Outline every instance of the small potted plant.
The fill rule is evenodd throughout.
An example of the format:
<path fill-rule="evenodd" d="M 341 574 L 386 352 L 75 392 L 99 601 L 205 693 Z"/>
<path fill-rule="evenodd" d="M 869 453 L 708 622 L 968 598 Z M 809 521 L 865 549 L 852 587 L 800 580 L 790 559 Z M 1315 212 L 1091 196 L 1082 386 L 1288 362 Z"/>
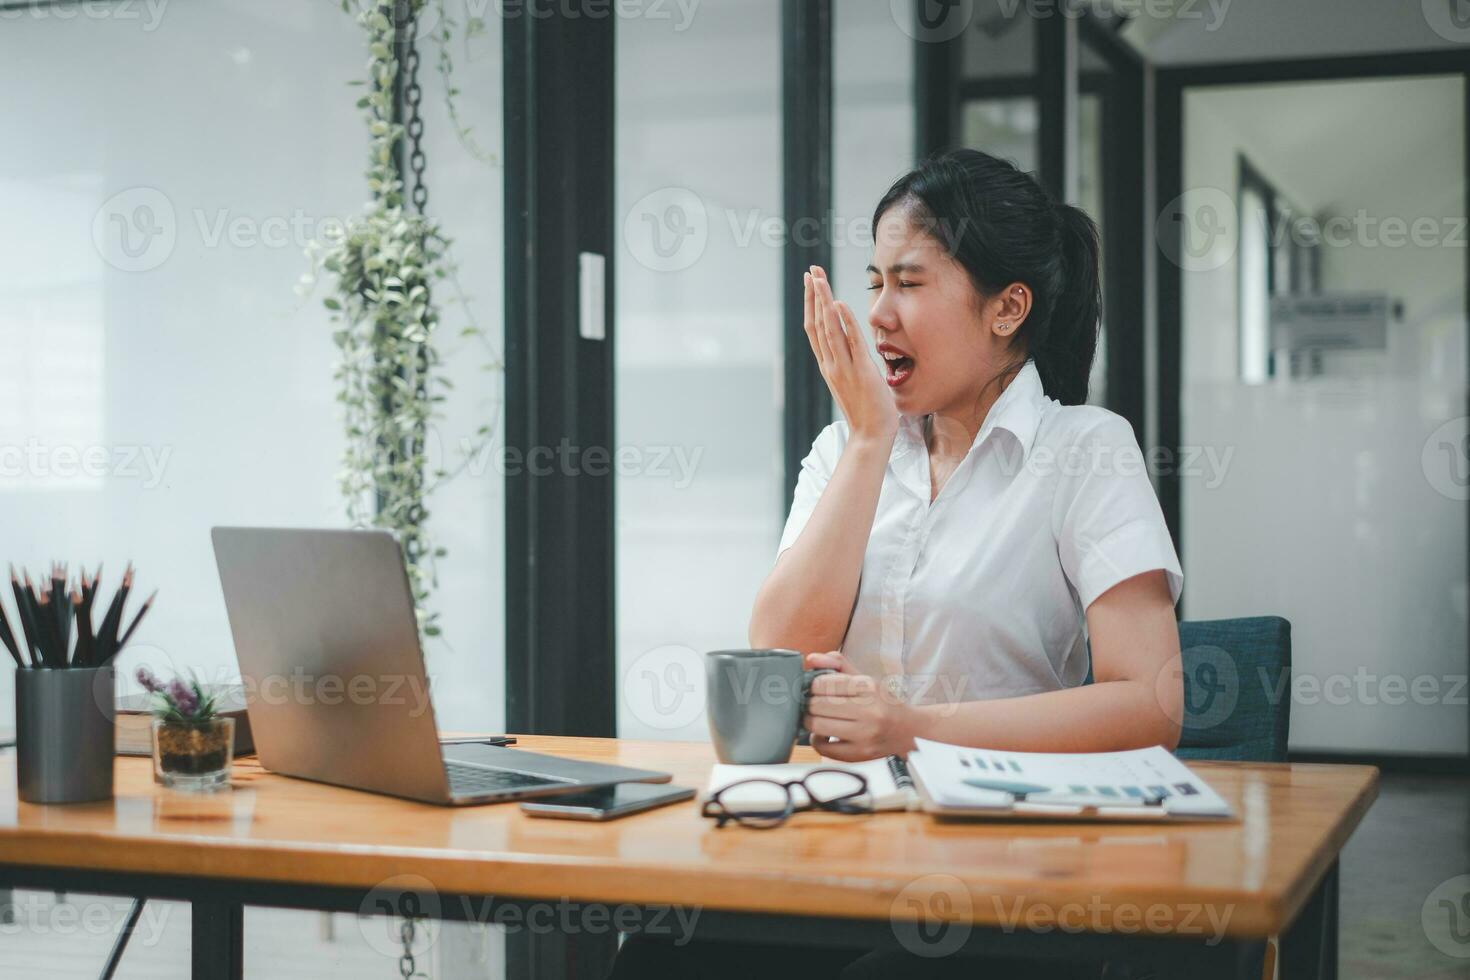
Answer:
<path fill-rule="evenodd" d="M 146 668 L 138 668 L 136 679 L 155 699 L 152 739 L 155 774 L 165 786 L 186 791 L 209 791 L 228 786 L 234 746 L 234 718 L 217 715 L 215 696 L 203 690 L 192 675 L 188 682 L 176 677 L 165 686 Z"/>

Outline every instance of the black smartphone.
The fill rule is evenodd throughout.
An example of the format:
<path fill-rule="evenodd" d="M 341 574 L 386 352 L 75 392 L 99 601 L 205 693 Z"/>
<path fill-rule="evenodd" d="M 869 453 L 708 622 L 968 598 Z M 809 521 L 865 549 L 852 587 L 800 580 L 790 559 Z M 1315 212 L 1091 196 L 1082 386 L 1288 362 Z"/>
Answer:
<path fill-rule="evenodd" d="M 692 798 L 696 792 L 693 788 L 647 783 L 632 782 L 618 784 L 588 791 L 561 795 L 522 802 L 521 807 L 529 816 L 598 821 L 605 821 Z"/>

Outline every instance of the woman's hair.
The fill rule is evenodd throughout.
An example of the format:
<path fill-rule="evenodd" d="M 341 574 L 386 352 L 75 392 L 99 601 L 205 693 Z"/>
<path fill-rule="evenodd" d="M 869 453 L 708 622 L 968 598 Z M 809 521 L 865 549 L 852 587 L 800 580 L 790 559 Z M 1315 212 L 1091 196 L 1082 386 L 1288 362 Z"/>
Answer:
<path fill-rule="evenodd" d="M 989 298 L 1014 281 L 1027 285 L 1033 293 L 1033 307 L 1013 339 L 1025 354 L 1003 375 L 1020 369 L 1026 356 L 1034 360 L 1046 394 L 1064 404 L 1084 404 L 1097 344 L 1100 314 L 1099 249 L 1097 226 L 1083 210 L 1054 200 L 1032 176 L 1017 169 L 1012 163 L 975 150 L 959 148 L 930 158 L 894 183 L 876 207 L 873 219 L 875 233 L 882 215 L 895 206 L 906 208 L 912 221 L 930 233 L 967 272 L 982 298 Z"/>

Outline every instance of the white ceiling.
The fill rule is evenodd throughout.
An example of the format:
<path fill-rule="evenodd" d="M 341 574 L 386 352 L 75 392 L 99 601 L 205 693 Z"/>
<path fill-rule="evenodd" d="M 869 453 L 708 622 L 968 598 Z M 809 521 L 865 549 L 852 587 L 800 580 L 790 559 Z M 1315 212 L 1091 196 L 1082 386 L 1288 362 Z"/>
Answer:
<path fill-rule="evenodd" d="M 1389 53 L 1439 49 L 1464 51 L 1470 57 L 1470 22 L 1458 27 L 1452 11 L 1461 0 L 1090 0 L 1101 8 L 1116 8 L 1134 14 L 1123 35 L 1156 64 L 1170 66 L 1232 61 L 1248 61 Z"/>

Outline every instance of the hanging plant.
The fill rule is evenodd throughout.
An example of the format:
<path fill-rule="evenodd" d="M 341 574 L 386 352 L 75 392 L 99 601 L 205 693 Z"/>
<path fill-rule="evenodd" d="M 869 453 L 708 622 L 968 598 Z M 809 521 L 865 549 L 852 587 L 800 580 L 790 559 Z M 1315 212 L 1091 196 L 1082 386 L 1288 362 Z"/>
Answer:
<path fill-rule="evenodd" d="M 365 94 L 356 102 L 367 123 L 369 137 L 367 183 L 370 197 L 363 211 L 307 248 L 312 268 L 303 278 L 302 289 L 311 290 L 322 271 L 329 275 L 332 289 L 323 301 L 334 323 L 333 339 L 341 355 L 335 378 L 345 421 L 346 446 L 339 481 L 350 521 L 356 526 L 382 528 L 394 533 L 403 549 L 421 633 L 438 636 L 437 614 L 427 607 L 436 580 L 435 561 L 447 552 L 429 540 L 427 499 L 437 481 L 450 475 L 441 469 L 430 474 L 427 447 L 430 424 L 451 385 L 441 370 L 435 339 L 442 318 L 432 291 L 437 283 L 452 285 L 468 316 L 449 255 L 450 242 L 437 223 L 408 204 L 398 155 L 406 131 L 395 111 L 400 69 L 399 46 L 404 18 L 418 17 L 427 0 L 343 0 L 342 6 L 367 33 L 369 60 Z M 450 25 L 439 2 L 435 38 L 440 45 L 439 71 L 445 78 L 451 116 L 461 141 L 468 141 L 468 131 L 459 125 L 448 76 Z M 485 338 L 472 319 L 460 334 Z M 480 426 L 477 439 L 489 439 L 492 425 Z"/>

